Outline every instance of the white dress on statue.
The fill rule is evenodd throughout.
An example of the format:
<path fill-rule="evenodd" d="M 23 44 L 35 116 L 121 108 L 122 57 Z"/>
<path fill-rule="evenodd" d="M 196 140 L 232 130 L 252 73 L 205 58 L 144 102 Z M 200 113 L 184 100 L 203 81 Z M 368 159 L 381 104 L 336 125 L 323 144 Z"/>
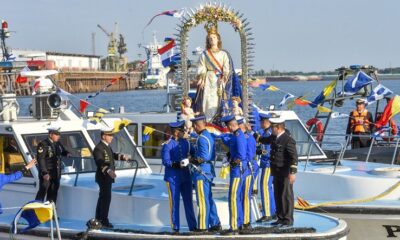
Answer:
<path fill-rule="evenodd" d="M 217 112 L 219 103 L 218 90 L 219 86 L 218 81 L 219 77 L 217 76 L 218 70 L 216 74 L 214 67 L 207 58 L 205 54 L 207 53 L 203 52 L 200 57 L 198 69 L 198 75 L 206 76 L 205 77 L 204 92 L 204 96 L 202 102 L 202 108 L 205 115 L 208 121 L 212 119 Z M 224 51 L 219 51 L 217 52 L 212 52 L 215 58 L 219 63 L 222 68 L 223 76 L 229 76 L 230 64 L 228 54 Z"/>

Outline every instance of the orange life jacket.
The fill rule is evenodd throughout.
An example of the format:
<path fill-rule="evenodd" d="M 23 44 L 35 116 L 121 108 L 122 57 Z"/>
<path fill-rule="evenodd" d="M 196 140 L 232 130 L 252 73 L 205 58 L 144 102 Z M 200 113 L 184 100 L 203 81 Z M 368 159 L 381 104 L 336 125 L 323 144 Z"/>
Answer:
<path fill-rule="evenodd" d="M 351 128 L 353 133 L 361 133 L 370 132 L 370 123 L 368 119 L 367 120 L 368 110 L 365 109 L 364 111 L 360 113 L 356 110 L 353 110 L 352 115 L 353 118 L 351 120 Z M 364 122 L 362 124 L 358 122 L 361 120 Z"/>

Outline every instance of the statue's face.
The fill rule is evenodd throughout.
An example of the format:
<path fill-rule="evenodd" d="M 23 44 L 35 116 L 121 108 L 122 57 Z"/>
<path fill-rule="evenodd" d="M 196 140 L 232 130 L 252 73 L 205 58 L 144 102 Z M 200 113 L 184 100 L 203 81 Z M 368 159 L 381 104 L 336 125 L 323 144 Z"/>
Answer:
<path fill-rule="evenodd" d="M 215 34 L 210 34 L 209 37 L 209 42 L 212 47 L 218 46 L 218 42 L 219 40 L 217 35 Z"/>

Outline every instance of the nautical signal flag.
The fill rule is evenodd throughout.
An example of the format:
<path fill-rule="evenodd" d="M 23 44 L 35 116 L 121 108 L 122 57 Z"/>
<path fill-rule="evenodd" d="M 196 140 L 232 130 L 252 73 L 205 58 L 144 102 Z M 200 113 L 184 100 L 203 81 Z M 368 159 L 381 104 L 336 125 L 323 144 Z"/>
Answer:
<path fill-rule="evenodd" d="M 397 114 L 400 112 L 400 96 L 396 95 L 389 101 L 384 110 L 382 115 L 378 121 L 375 124 L 377 128 L 380 128 L 386 125 L 389 121 L 392 118 Z"/>
<path fill-rule="evenodd" d="M 347 80 L 344 86 L 344 94 L 347 95 L 352 95 L 358 92 L 360 89 L 369 84 L 371 84 L 374 79 L 372 78 L 362 71 L 358 71 L 354 76 Z"/>
<path fill-rule="evenodd" d="M 150 135 L 157 129 L 152 128 L 148 126 L 145 126 L 143 130 L 142 138 L 142 142 L 144 143 L 148 141 L 150 139 Z"/>
<path fill-rule="evenodd" d="M 268 90 L 271 91 L 276 91 L 281 90 L 277 87 L 266 83 L 264 84 L 260 84 L 259 87 L 261 89 L 264 91 Z"/>
<path fill-rule="evenodd" d="M 35 228 L 37 226 L 50 220 L 52 220 L 53 216 L 53 204 L 48 202 L 44 203 L 43 203 L 39 201 L 31 201 L 26 204 L 19 210 L 14 219 L 12 223 L 12 232 L 17 235 L 17 229 L 18 219 L 23 218 L 28 222 L 28 226 L 20 231 L 22 233 L 26 232 L 27 230 Z"/>
<path fill-rule="evenodd" d="M 80 112 L 83 113 L 84 113 L 89 104 L 87 101 L 80 99 Z"/>
<path fill-rule="evenodd" d="M 319 112 L 321 112 L 328 113 L 332 111 L 332 110 L 328 108 L 321 105 L 318 105 L 317 108 Z"/>
<path fill-rule="evenodd" d="M 337 79 L 336 79 L 332 81 L 331 81 L 317 97 L 311 102 L 310 106 L 314 108 L 318 106 L 317 105 L 321 104 L 332 92 L 335 87 L 337 83 Z"/>
<path fill-rule="evenodd" d="M 287 100 L 295 97 L 295 96 L 289 93 L 287 93 L 283 98 L 280 103 L 279 106 L 281 108 L 282 108 L 284 104 L 285 104 Z"/>
<path fill-rule="evenodd" d="M 367 98 L 367 102 L 366 105 L 368 105 L 376 101 L 384 98 L 384 97 L 389 95 L 393 93 L 390 89 L 381 84 L 380 84 L 376 86 L 371 93 Z"/>
<path fill-rule="evenodd" d="M 294 103 L 299 106 L 306 106 L 310 104 L 310 101 L 306 100 L 305 97 L 306 96 L 301 96 L 297 98 L 294 100 Z"/>

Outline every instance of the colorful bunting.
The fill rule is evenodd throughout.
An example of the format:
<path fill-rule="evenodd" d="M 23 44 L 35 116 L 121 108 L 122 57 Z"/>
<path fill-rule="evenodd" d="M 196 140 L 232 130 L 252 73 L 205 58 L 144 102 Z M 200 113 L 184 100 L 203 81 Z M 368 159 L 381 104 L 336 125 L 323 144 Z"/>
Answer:
<path fill-rule="evenodd" d="M 266 83 L 264 84 L 260 84 L 259 87 L 261 89 L 264 91 L 267 90 L 272 91 L 276 91 L 281 90 L 277 87 Z"/>
<path fill-rule="evenodd" d="M 345 83 L 344 88 L 344 94 L 347 95 L 352 95 L 356 93 L 362 88 L 367 85 L 371 83 L 374 79 L 372 78 L 362 71 L 359 71 Z"/>
<path fill-rule="evenodd" d="M 318 105 L 317 108 L 319 112 L 321 112 L 328 113 L 332 111 L 332 110 L 328 108 L 321 105 Z"/>
<path fill-rule="evenodd" d="M 147 142 L 150 138 L 150 136 L 156 129 L 146 126 L 145 125 L 142 136 L 142 141 L 143 143 Z"/>
<path fill-rule="evenodd" d="M 161 16 L 171 16 L 176 18 L 180 18 L 182 17 L 184 13 L 184 9 L 180 9 L 182 10 L 171 10 L 162 12 L 158 14 L 157 14 L 151 18 L 149 22 L 148 22 L 144 28 L 148 27 L 153 21 L 156 17 Z"/>
<path fill-rule="evenodd" d="M 371 104 L 376 101 L 384 98 L 384 97 L 389 95 L 393 93 L 392 91 L 383 85 L 381 84 L 380 84 L 376 86 L 368 97 L 367 96 L 366 105 L 367 105 Z"/>
<path fill-rule="evenodd" d="M 321 104 L 331 93 L 335 87 L 337 83 L 337 79 L 331 81 L 318 96 L 314 99 L 310 105 L 310 106 L 314 108 L 318 106 L 317 105 Z"/>
<path fill-rule="evenodd" d="M 297 98 L 294 100 L 294 103 L 299 106 L 306 106 L 310 104 L 310 101 L 306 100 L 305 97 L 306 96 L 301 96 Z"/>
<path fill-rule="evenodd" d="M 83 113 L 84 113 L 89 104 L 87 101 L 81 99 L 80 102 L 80 112 Z"/>
<path fill-rule="evenodd" d="M 289 93 L 287 93 L 283 98 L 280 103 L 279 106 L 281 108 L 282 108 L 284 104 L 285 104 L 288 99 L 292 98 L 296 97 L 295 96 Z"/>

